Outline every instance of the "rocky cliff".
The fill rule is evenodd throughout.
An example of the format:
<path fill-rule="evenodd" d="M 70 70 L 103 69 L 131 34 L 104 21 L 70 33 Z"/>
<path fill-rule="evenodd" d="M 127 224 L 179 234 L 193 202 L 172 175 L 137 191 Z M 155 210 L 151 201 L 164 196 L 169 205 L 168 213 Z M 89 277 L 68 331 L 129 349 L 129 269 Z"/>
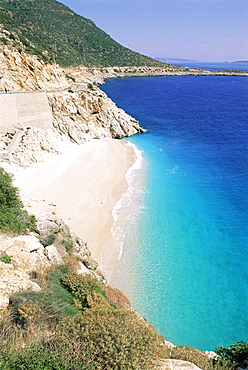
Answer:
<path fill-rule="evenodd" d="M 38 60 L 36 56 L 30 55 L 24 52 L 2 46 L 0 49 L 0 91 L 24 91 L 45 90 L 43 91 L 51 90 L 68 89 L 71 85 L 66 77 L 64 72 L 58 65 L 54 64 L 55 65 L 48 64 L 41 60 Z"/>
<path fill-rule="evenodd" d="M 0 310 L 6 308 L 9 302 L 9 298 L 12 294 L 21 290 L 40 290 L 39 285 L 33 281 L 34 277 L 39 273 L 45 273 L 45 271 L 55 265 L 62 264 L 69 261 L 78 272 L 90 274 L 103 281 L 101 273 L 97 270 L 98 264 L 96 260 L 92 258 L 86 243 L 74 234 L 66 224 L 54 214 L 50 213 L 46 213 L 41 216 L 37 224 L 37 233 L 12 237 L 4 235 L 0 235 L 0 258 L 7 255 L 10 259 L 7 264 L 4 259 L 0 260 Z M 70 252 L 68 253 L 70 247 Z"/>
<path fill-rule="evenodd" d="M 15 121 L 6 123 L 6 116 L 3 112 L 5 119 L 0 120 L 0 126 L 3 133 L 0 143 L 0 155 L 2 159 L 8 160 L 24 165 L 44 160 L 51 154 L 60 153 L 61 144 L 65 139 L 80 144 L 88 140 L 107 137 L 120 138 L 133 135 L 144 131 L 136 120 L 117 107 L 100 89 L 93 85 L 86 89 L 88 78 L 83 79 L 84 83 L 79 85 L 73 82 L 74 78 L 67 75 L 65 71 L 57 65 L 49 65 L 33 56 L 5 47 L 0 48 L 0 91 L 9 98 L 5 97 L 5 111 L 14 108 L 9 106 L 9 100 L 16 102 L 14 114 L 9 113 L 9 117 L 15 116 Z M 43 123 L 41 128 L 34 118 L 39 114 L 38 107 L 36 113 L 35 98 L 40 99 L 40 94 L 32 94 L 32 110 L 27 107 L 25 113 L 23 104 L 19 104 L 19 100 L 25 101 L 26 91 L 43 91 L 49 104 L 46 108 L 47 112 L 42 113 L 49 118 L 52 112 L 52 129 L 47 129 Z M 23 109 L 21 113 L 17 110 Z M 25 117 L 27 122 L 25 127 Z"/>
<path fill-rule="evenodd" d="M 21 97 L 23 102 L 27 96 L 26 91 L 43 91 L 48 102 L 47 107 L 52 115 L 52 128 L 32 124 L 31 118 L 27 120 L 26 126 L 24 120 L 21 127 L 17 117 L 16 121 L 6 123 L 6 109 L 13 109 L 13 106 L 2 106 L 2 112 L 0 126 L 6 126 L 0 141 L 0 154 L 2 162 L 13 162 L 17 164 L 26 166 L 34 162 L 46 160 L 49 156 L 60 153 L 64 142 L 69 141 L 80 144 L 88 140 L 108 137 L 119 138 L 132 135 L 144 131 L 139 125 L 137 121 L 120 109 L 102 92 L 95 86 L 79 91 L 73 91 L 74 83 L 58 65 L 49 65 L 26 53 L 5 46 L 0 49 L 0 91 L 7 97 L 15 98 L 15 103 Z M 38 223 L 38 235 L 32 235 L 13 237 L 1 235 L 0 248 L 0 257 L 7 253 L 11 258 L 10 265 L 0 261 L 0 308 L 7 306 L 9 295 L 21 289 L 39 289 L 38 285 L 32 281 L 31 276 L 35 271 L 45 269 L 54 264 L 61 264 L 65 258 L 69 258 L 65 248 L 60 242 L 64 241 L 73 247 L 73 254 L 80 262 L 76 269 L 82 272 L 92 272 L 100 277 L 100 273 L 96 271 L 97 263 L 93 260 L 86 244 L 72 233 L 62 220 L 51 214 L 46 214 Z M 56 242 L 49 245 L 43 242 L 48 235 L 54 235 Z M 22 110 L 22 117 L 28 117 L 28 105 L 24 116 L 23 109 L 23 104 L 19 104 Z M 39 98 L 41 94 L 32 94 L 32 101 Z M 36 113 L 33 105 L 30 110 L 32 116 Z M 14 106 L 18 111 L 18 104 Z"/>
<path fill-rule="evenodd" d="M 73 83 L 78 71 L 69 71 L 74 77 L 70 78 L 66 77 L 66 72 L 56 65 L 49 65 L 30 55 L 3 47 L 0 51 L 0 91 L 5 94 L 11 91 L 19 92 L 40 90 L 46 93 L 52 115 L 52 122 L 53 128 L 47 129 L 29 126 L 25 127 L 12 127 L 3 134 L 0 143 L 1 161 L 13 161 L 19 164 L 24 165 L 43 160 L 52 154 L 61 153 L 62 143 L 66 140 L 81 144 L 85 141 L 93 139 L 100 139 L 105 137 L 120 138 L 144 132 L 137 121 L 116 106 L 102 91 L 92 84 L 86 88 L 88 84 L 99 80 L 99 73 L 92 73 L 95 77 L 90 80 L 89 72 L 83 77 L 81 71 L 78 77 L 78 83 Z M 79 272 L 93 275 L 104 283 L 104 279 L 97 267 L 98 263 L 92 258 L 86 243 L 71 232 L 68 226 L 54 214 L 50 213 L 42 215 L 38 222 L 36 234 L 25 235 L 13 237 L 0 234 L 0 310 L 7 307 L 11 294 L 25 289 L 40 290 L 39 285 L 33 281 L 37 273 L 41 273 L 52 266 L 66 262 L 71 265 Z M 184 361 L 172 360 L 165 360 L 155 366 L 159 369 L 200 369 L 194 365 Z M 110 295 L 115 295 L 115 302 L 123 299 L 111 290 Z M 124 298 L 125 305 L 129 305 Z M 3 259 L 7 256 L 9 260 Z"/>
<path fill-rule="evenodd" d="M 96 87 L 82 91 L 48 93 L 49 102 L 52 108 L 53 120 L 53 124 L 60 134 L 67 135 L 73 142 L 80 143 L 90 139 L 98 139 L 106 137 L 121 138 L 139 133 L 144 132 L 137 121 L 122 110 L 118 108 L 112 100 L 108 98 L 106 94 Z"/>

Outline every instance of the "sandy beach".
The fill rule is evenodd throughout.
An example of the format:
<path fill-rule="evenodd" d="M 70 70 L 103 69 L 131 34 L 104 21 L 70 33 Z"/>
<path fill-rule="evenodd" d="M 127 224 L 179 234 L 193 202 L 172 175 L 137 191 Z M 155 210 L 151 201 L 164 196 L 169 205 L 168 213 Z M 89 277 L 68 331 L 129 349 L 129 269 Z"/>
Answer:
<path fill-rule="evenodd" d="M 136 158 L 134 150 L 123 141 L 110 139 L 103 139 L 99 140 L 93 140 L 82 145 L 72 144 L 65 146 L 62 154 L 53 156 L 45 162 L 34 164 L 25 169 L 19 168 L 14 170 L 15 185 L 19 187 L 21 198 L 29 212 L 37 216 L 45 212 L 54 212 L 70 226 L 73 232 L 79 236 L 87 243 L 92 254 L 101 264 L 100 268 L 106 270 L 103 265 L 102 254 L 104 247 L 109 244 L 112 236 L 111 231 L 114 222 L 113 211 L 116 204 L 128 188 L 126 177 L 128 170 L 134 165 Z M 108 269 L 114 269 L 119 255 L 119 250 L 105 249 L 105 256 L 110 254 L 111 266 L 108 262 Z"/>

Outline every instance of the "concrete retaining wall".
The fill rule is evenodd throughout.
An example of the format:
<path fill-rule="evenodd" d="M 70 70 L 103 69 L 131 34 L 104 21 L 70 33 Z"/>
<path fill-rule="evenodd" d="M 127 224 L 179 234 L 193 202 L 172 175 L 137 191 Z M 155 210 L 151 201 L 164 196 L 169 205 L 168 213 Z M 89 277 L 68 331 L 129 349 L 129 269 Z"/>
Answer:
<path fill-rule="evenodd" d="M 52 128 L 52 116 L 51 109 L 49 105 L 46 93 L 41 92 L 34 92 L 32 93 L 14 93 L 0 94 L 0 131 L 5 133 L 8 129 L 19 128 L 24 128 L 30 126 L 47 129 L 48 128 Z"/>

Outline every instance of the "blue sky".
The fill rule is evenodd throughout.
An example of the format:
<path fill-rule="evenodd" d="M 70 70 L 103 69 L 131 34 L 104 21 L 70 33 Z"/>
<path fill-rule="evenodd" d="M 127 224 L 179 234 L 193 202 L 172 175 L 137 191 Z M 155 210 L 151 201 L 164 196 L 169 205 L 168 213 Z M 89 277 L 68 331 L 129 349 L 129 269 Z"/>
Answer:
<path fill-rule="evenodd" d="M 227 61 L 248 60 L 248 0 L 62 0 L 61 2 L 79 14 L 94 21 L 97 26 L 106 32 L 114 39 L 126 47 L 151 57 L 161 57 L 194 59 L 204 61 Z"/>

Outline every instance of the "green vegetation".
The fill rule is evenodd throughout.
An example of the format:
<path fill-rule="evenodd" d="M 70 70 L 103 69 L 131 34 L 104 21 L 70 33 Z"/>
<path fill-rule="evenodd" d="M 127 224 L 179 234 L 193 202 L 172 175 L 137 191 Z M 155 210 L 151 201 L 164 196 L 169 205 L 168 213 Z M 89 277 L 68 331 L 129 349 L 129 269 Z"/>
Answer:
<path fill-rule="evenodd" d="M 67 253 L 68 253 L 69 257 L 72 253 L 73 245 L 69 242 L 65 240 L 62 240 L 61 243 L 65 248 Z"/>
<path fill-rule="evenodd" d="M 98 300 L 106 301 L 107 300 L 105 292 L 101 287 L 100 283 L 94 278 L 90 276 L 87 277 L 87 279 L 82 279 L 81 276 L 76 273 L 70 272 L 72 273 L 64 274 L 61 280 L 62 284 L 73 294 L 74 298 L 74 304 L 81 309 L 86 307 L 90 307 L 92 303 L 92 293 L 95 298 L 98 294 Z"/>
<path fill-rule="evenodd" d="M 5 262 L 3 263 L 10 264 L 11 262 L 11 257 L 9 255 L 5 254 L 4 255 L 0 257 L 0 261 Z"/>
<path fill-rule="evenodd" d="M 174 359 L 178 359 L 191 362 L 193 363 L 201 369 L 204 370 L 232 370 L 234 369 L 234 365 L 232 362 L 222 358 L 222 357 L 217 360 L 215 360 L 211 361 L 204 353 L 195 348 L 189 346 L 179 345 L 181 346 L 174 347 L 171 351 L 170 358 Z"/>
<path fill-rule="evenodd" d="M 35 216 L 31 216 L 23 209 L 23 205 L 19 197 L 18 189 L 12 185 L 12 177 L 4 169 L 0 168 L 0 231 L 6 233 L 10 232 L 17 233 L 24 233 L 35 230 L 36 224 Z"/>
<path fill-rule="evenodd" d="M 142 55 L 122 46 L 111 38 L 110 36 L 96 26 L 92 21 L 77 14 L 62 4 L 54 0 L 0 0 L 0 22 L 10 34 L 11 39 L 16 42 L 21 42 L 26 52 L 34 54 L 41 58 L 50 62 L 56 62 L 62 66 L 79 65 L 102 67 L 107 66 L 122 66 L 131 65 L 140 66 L 144 65 L 153 66 L 165 66 L 165 64 Z"/>
<path fill-rule="evenodd" d="M 51 234 L 49 235 L 45 238 L 43 239 L 41 238 L 40 240 L 41 244 L 45 247 L 51 245 L 55 242 L 56 238 L 55 234 Z"/>
<path fill-rule="evenodd" d="M 37 343 L 37 345 L 30 346 L 24 351 L 9 351 L 9 347 L 2 347 L 0 350 L 0 354 L 1 370 L 45 370 L 66 370 L 73 369 L 71 370 L 82 369 L 77 367 L 71 367 L 65 355 L 64 355 L 49 348 L 40 347 Z M 81 367 L 86 370 L 86 367 Z"/>
<path fill-rule="evenodd" d="M 246 367 L 248 364 L 248 343 L 243 341 L 233 344 L 229 347 L 220 346 L 216 349 L 216 353 L 222 357 L 223 358 L 232 362 L 235 366 Z"/>
<path fill-rule="evenodd" d="M 15 322 L 22 327 L 28 329 L 36 327 L 50 329 L 55 327 L 61 319 L 79 313 L 79 312 L 74 303 L 74 295 L 64 287 L 61 282 L 62 276 L 68 272 L 67 266 L 61 266 L 47 273 L 44 281 L 41 280 L 39 274 L 37 274 L 37 282 L 45 288 L 42 291 L 38 292 L 29 291 L 16 293 L 11 298 L 11 302 L 12 312 Z"/>
<path fill-rule="evenodd" d="M 74 83 L 76 81 L 75 78 L 67 74 L 66 73 L 66 78 L 72 80 Z"/>
<path fill-rule="evenodd" d="M 161 355 L 161 345 L 163 338 L 149 325 L 133 311 L 126 310 L 109 302 L 99 282 L 94 278 L 88 275 L 79 275 L 71 271 L 65 266 L 61 266 L 47 273 L 46 278 L 37 275 L 37 280 L 42 286 L 42 290 L 38 292 L 20 292 L 12 296 L 10 314 L 0 319 L 0 360 L 2 369 L 29 369 L 36 364 L 32 369 L 133 369 L 149 369 L 153 360 Z"/>
<path fill-rule="evenodd" d="M 170 349 L 163 345 L 163 337 L 156 332 L 146 321 L 131 310 L 125 309 L 109 301 L 101 284 L 90 275 L 79 275 L 66 265 L 62 265 L 46 272 L 35 273 L 34 276 L 42 289 L 38 292 L 23 291 L 15 294 L 11 297 L 9 310 L 0 317 L 0 357 L 1 369 L 8 370 L 16 369 L 61 370 L 141 369 L 146 370 L 154 368 L 154 361 L 163 358 L 173 358 L 192 362 L 204 370 L 231 370 L 244 363 L 247 356 L 247 349 L 248 343 L 242 342 L 232 345 L 230 349 L 221 346 L 219 350 L 220 360 L 211 360 L 200 351 L 191 347 L 181 346 Z"/>

